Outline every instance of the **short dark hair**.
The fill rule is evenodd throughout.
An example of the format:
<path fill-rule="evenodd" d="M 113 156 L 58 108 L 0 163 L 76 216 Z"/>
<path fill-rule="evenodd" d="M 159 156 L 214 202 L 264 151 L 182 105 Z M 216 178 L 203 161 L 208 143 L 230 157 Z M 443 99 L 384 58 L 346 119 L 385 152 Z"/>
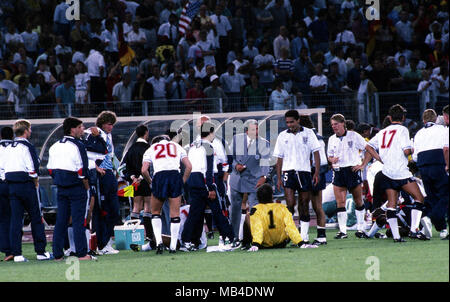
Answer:
<path fill-rule="evenodd" d="M 299 122 L 302 127 L 311 128 L 311 129 L 314 128 L 313 122 L 312 121 L 309 115 L 300 115 L 300 122 Z"/>
<path fill-rule="evenodd" d="M 71 129 L 78 127 L 79 125 L 83 123 L 81 120 L 74 117 L 69 117 L 65 119 L 63 123 L 63 127 L 64 135 L 70 135 L 71 133 Z"/>
<path fill-rule="evenodd" d="M 406 116 L 406 112 L 407 112 L 405 108 L 399 104 L 397 104 L 392 106 L 391 106 L 389 110 L 389 115 L 394 123 L 394 121 L 400 122 L 404 120 L 402 119 Z"/>
<path fill-rule="evenodd" d="M 201 127 L 201 138 L 205 138 L 206 137 L 215 131 L 215 125 L 212 123 L 208 121 L 206 121 Z"/>
<path fill-rule="evenodd" d="M 364 133 L 363 132 L 371 129 L 371 126 L 369 124 L 365 123 L 360 123 L 356 129 L 356 131 L 360 134 Z"/>
<path fill-rule="evenodd" d="M 299 112 L 297 110 L 293 109 L 289 110 L 285 113 L 285 119 L 289 117 L 291 117 L 295 119 L 295 120 L 299 120 L 300 118 Z"/>
<path fill-rule="evenodd" d="M 448 116 L 449 112 L 449 105 L 446 105 L 443 109 L 443 114 L 447 114 Z"/>
<path fill-rule="evenodd" d="M 382 123 L 382 124 L 381 128 L 383 129 L 391 125 L 392 123 L 389 117 L 389 115 L 385 117 Z"/>
<path fill-rule="evenodd" d="M 148 131 L 148 130 L 147 126 L 143 125 L 139 125 L 135 130 L 135 132 L 138 138 L 140 138 L 144 136 Z"/>
<path fill-rule="evenodd" d="M 170 137 L 164 134 L 165 135 L 159 135 L 153 138 L 151 142 L 152 145 L 160 142 L 161 141 L 165 140 L 170 141 Z"/>
<path fill-rule="evenodd" d="M 349 119 L 350 120 L 346 120 L 345 122 L 346 128 L 348 130 L 355 130 L 355 123 L 354 121 Z"/>
<path fill-rule="evenodd" d="M 1 134 L 1 139 L 12 140 L 14 137 L 14 132 L 12 128 L 13 127 L 6 126 L 2 128 L 1 131 L 0 136 Z"/>
<path fill-rule="evenodd" d="M 257 198 L 259 202 L 260 203 L 264 204 L 273 202 L 273 191 L 272 187 L 268 184 L 266 183 L 259 187 L 257 191 Z"/>

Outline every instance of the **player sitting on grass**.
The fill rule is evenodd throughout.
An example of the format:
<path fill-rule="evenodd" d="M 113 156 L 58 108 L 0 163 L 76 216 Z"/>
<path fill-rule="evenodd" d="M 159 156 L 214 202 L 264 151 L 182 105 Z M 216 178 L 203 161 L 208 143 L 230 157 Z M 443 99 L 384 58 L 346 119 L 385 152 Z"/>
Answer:
<path fill-rule="evenodd" d="M 316 248 L 319 246 L 306 244 L 303 240 L 295 225 L 292 215 L 285 205 L 276 203 L 273 203 L 273 192 L 272 187 L 268 184 L 264 184 L 257 190 L 257 196 L 259 204 L 253 207 L 250 213 L 250 219 L 251 239 L 252 245 L 248 251 L 255 252 L 262 248 L 280 248 L 285 247 L 290 240 L 300 248 Z"/>

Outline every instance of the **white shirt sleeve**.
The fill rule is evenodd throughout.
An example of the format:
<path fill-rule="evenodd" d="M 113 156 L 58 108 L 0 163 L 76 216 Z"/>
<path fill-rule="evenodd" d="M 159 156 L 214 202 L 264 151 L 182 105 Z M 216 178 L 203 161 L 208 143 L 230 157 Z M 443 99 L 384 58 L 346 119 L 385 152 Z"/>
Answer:
<path fill-rule="evenodd" d="M 402 128 L 401 133 L 399 133 L 400 137 L 400 142 L 402 150 L 410 149 L 412 148 L 411 143 L 410 137 L 409 136 L 409 132 L 407 128 L 405 127 L 406 128 Z"/>
<path fill-rule="evenodd" d="M 281 141 L 280 136 L 279 136 L 276 142 L 275 147 L 273 152 L 273 156 L 278 158 L 282 158 L 284 157 L 284 153 L 282 149 L 280 147 L 280 143 L 281 145 L 280 141 L 280 139 Z"/>
<path fill-rule="evenodd" d="M 360 150 L 365 150 L 365 148 L 367 144 L 366 140 L 358 133 L 355 132 L 356 142 L 355 140 L 356 145 L 355 146 Z"/>
<path fill-rule="evenodd" d="M 375 149 L 379 149 L 378 139 L 381 132 L 382 131 L 378 132 L 369 142 L 368 145 L 369 145 Z"/>
<path fill-rule="evenodd" d="M 143 163 L 146 162 L 152 163 L 150 162 L 152 162 L 151 157 L 151 148 L 152 147 L 148 148 L 145 152 L 143 156 Z"/>
<path fill-rule="evenodd" d="M 309 134 L 308 144 L 310 148 L 312 153 L 320 150 L 321 146 L 316 136 L 313 131 L 310 131 Z"/>

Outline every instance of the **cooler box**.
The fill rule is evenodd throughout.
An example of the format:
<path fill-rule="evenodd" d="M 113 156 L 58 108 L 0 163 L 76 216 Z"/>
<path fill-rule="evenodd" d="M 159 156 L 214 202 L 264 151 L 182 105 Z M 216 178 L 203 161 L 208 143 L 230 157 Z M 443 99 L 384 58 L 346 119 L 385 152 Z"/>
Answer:
<path fill-rule="evenodd" d="M 145 236 L 145 229 L 143 225 L 140 225 L 140 219 L 131 220 L 127 221 L 121 226 L 114 226 L 115 241 L 115 245 L 116 249 L 121 250 L 130 250 L 130 244 L 144 245 Z"/>

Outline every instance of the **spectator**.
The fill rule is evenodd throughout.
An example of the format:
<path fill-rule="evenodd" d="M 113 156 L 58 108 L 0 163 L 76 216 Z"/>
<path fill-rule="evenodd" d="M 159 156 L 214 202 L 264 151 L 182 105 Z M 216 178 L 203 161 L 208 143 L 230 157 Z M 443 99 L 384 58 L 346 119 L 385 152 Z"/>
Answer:
<path fill-rule="evenodd" d="M 390 79 L 386 77 L 386 72 L 387 72 L 384 64 L 381 58 L 375 58 L 374 63 L 373 70 L 369 73 L 369 77 L 380 92 L 388 91 L 388 87 Z"/>
<path fill-rule="evenodd" d="M 437 40 L 441 40 L 442 36 L 442 25 L 437 21 L 435 21 L 429 26 L 430 32 L 427 36 L 426 35 L 425 42 L 429 47 L 431 50 L 435 49 L 435 44 Z"/>
<path fill-rule="evenodd" d="M 314 7 L 310 5 L 311 6 L 306 7 L 305 12 L 306 12 L 306 16 L 303 20 L 307 28 L 308 28 L 313 21 L 318 20 L 317 16 L 315 16 L 315 14 Z"/>
<path fill-rule="evenodd" d="M 152 110 L 151 112 L 155 114 L 164 114 L 167 112 L 166 89 L 166 84 L 165 79 L 161 77 L 159 65 L 154 65 L 152 71 L 153 69 L 153 76 L 148 79 L 147 78 L 147 82 L 153 86 L 153 91 Z"/>
<path fill-rule="evenodd" d="M 269 53 L 269 49 L 270 45 L 268 44 L 264 44 L 260 47 L 261 53 L 255 57 L 254 61 L 254 65 L 258 74 L 261 83 L 267 91 L 271 87 L 274 79 L 273 71 L 273 67 L 275 60 L 273 56 Z"/>
<path fill-rule="evenodd" d="M 270 99 L 270 106 L 272 110 L 284 110 L 290 107 L 289 100 L 290 102 L 291 98 L 289 94 L 286 90 L 283 89 L 283 82 L 280 80 L 276 80 L 274 84 L 274 89 L 271 94 Z"/>
<path fill-rule="evenodd" d="M 146 35 L 146 40 L 147 42 L 145 46 L 147 50 L 156 48 L 156 27 L 158 23 L 158 19 L 157 14 L 155 10 L 155 0 L 144 0 L 136 10 L 136 19 L 140 24 L 141 27 L 144 31 Z"/>
<path fill-rule="evenodd" d="M 217 54 L 218 70 L 222 72 L 225 68 L 226 57 L 231 45 L 231 37 L 230 32 L 232 29 L 231 25 L 227 17 L 226 18 L 223 14 L 224 7 L 221 5 L 217 5 L 215 11 L 214 15 L 210 16 L 211 20 L 215 26 L 219 39 L 219 44 L 220 48 Z"/>
<path fill-rule="evenodd" d="M 175 71 L 173 76 L 169 82 L 168 80 L 166 88 L 168 101 L 168 108 L 169 112 L 178 113 L 182 113 L 182 109 L 183 99 L 186 99 L 187 86 L 181 72 L 179 71 Z"/>
<path fill-rule="evenodd" d="M 406 87 L 407 90 L 415 90 L 417 86 L 420 82 L 422 78 L 422 74 L 421 71 L 417 69 L 418 59 L 416 58 L 411 58 L 410 63 L 410 71 L 406 72 L 404 75 L 404 80 Z M 374 82 L 377 87 L 378 87 L 376 83 Z M 382 91 L 381 88 L 380 91 Z"/>
<path fill-rule="evenodd" d="M 43 75 L 46 83 L 50 84 L 48 85 L 52 85 L 57 82 L 56 81 L 56 80 L 52 74 L 48 70 L 47 66 L 46 61 L 42 60 L 38 62 L 38 68 L 37 73 Z"/>
<path fill-rule="evenodd" d="M 91 82 L 91 101 L 94 103 L 105 102 L 105 94 L 106 88 L 104 78 L 105 80 L 105 61 L 103 55 L 99 51 L 101 48 L 101 41 L 95 37 L 91 42 L 92 46 L 88 57 L 85 62 Z"/>
<path fill-rule="evenodd" d="M 354 68 L 350 69 L 347 75 L 347 83 L 348 87 L 354 91 L 358 89 L 361 80 L 360 76 L 362 68 L 361 64 L 361 60 L 358 56 L 354 61 Z"/>
<path fill-rule="evenodd" d="M 163 45 L 176 45 L 176 43 L 178 35 L 178 28 L 176 24 L 177 20 L 177 16 L 176 15 L 172 13 L 169 18 L 168 22 L 161 24 L 161 25 L 158 30 L 158 36 L 159 40 L 162 44 Z"/>
<path fill-rule="evenodd" d="M 292 86 L 292 78 L 294 69 L 294 65 L 292 60 L 288 58 L 289 54 L 289 48 L 283 47 L 281 51 L 280 59 L 279 59 L 275 62 L 274 67 L 275 74 L 277 79 L 281 80 L 283 83 L 284 89 L 289 93 L 290 93 Z"/>
<path fill-rule="evenodd" d="M 234 39 L 235 39 L 241 43 L 239 44 L 243 44 L 244 39 L 245 35 L 244 18 L 243 20 L 242 15 L 243 13 L 241 8 L 237 8 L 239 9 L 236 9 L 234 17 L 231 18 L 230 23 L 230 24 L 232 28 L 231 33 Z"/>
<path fill-rule="evenodd" d="M 346 24 L 348 23 L 344 21 L 340 21 L 338 24 L 338 33 L 334 42 L 336 46 L 344 48 L 343 49 L 344 53 L 347 52 L 348 47 L 352 46 L 356 46 L 356 42 L 354 34 L 349 30 L 346 29 Z"/>
<path fill-rule="evenodd" d="M 73 47 L 75 51 L 72 56 L 72 63 L 75 64 L 79 61 L 84 63 L 86 61 L 86 57 L 83 51 L 83 47 L 84 47 L 83 41 L 79 40 L 80 41 L 75 42 Z"/>
<path fill-rule="evenodd" d="M 56 7 L 54 13 L 53 20 L 54 24 L 54 28 L 53 32 L 57 35 L 61 35 L 64 37 L 68 37 L 70 33 L 70 25 L 69 21 L 66 17 L 66 12 L 69 8 L 69 6 L 66 2 L 65 0 L 58 0 L 59 4 Z"/>
<path fill-rule="evenodd" d="M 265 5 L 264 0 L 258 0 L 257 7 L 252 8 L 252 13 L 255 19 L 257 36 L 261 36 L 265 31 L 270 30 L 270 26 L 274 19 L 270 11 L 265 8 Z"/>
<path fill-rule="evenodd" d="M 204 90 L 207 100 L 203 107 L 207 113 L 211 113 L 224 112 L 224 104 L 228 104 L 228 98 L 223 89 L 219 85 L 220 81 L 218 75 L 213 75 L 210 79 L 211 85 Z"/>
<path fill-rule="evenodd" d="M 284 1 L 282 0 L 275 0 L 273 5 L 272 8 L 270 3 L 266 8 L 266 9 L 270 10 L 269 11 L 273 18 L 271 25 L 272 32 L 271 36 L 274 37 L 277 33 L 277 29 L 283 27 L 287 28 L 286 27 L 290 24 L 288 24 L 288 12 L 284 6 Z M 289 1 L 285 1 L 288 2 L 285 4 L 289 5 Z M 277 55 L 275 52 L 275 56 L 277 59 Z"/>
<path fill-rule="evenodd" d="M 434 100 L 433 96 L 434 90 L 433 82 L 431 79 L 431 75 L 430 71 L 426 70 L 424 70 L 420 73 L 422 74 L 422 79 L 419 84 L 417 90 L 418 94 L 419 93 L 423 95 L 421 96 L 424 101 L 425 108 L 420 108 L 421 112 L 425 109 L 430 108 L 434 108 L 435 103 Z"/>
<path fill-rule="evenodd" d="M 300 52 L 300 56 L 292 63 L 294 68 L 293 73 L 294 87 L 300 92 L 304 94 L 309 94 L 310 92 L 309 87 L 309 83 L 311 78 L 314 71 L 314 67 L 310 57 L 309 57 L 307 48 L 302 48 Z"/>
<path fill-rule="evenodd" d="M 37 75 L 36 74 L 32 74 L 29 79 L 29 84 L 28 88 L 32 93 L 35 99 L 39 98 L 41 95 L 41 91 L 40 86 L 37 79 Z"/>
<path fill-rule="evenodd" d="M 322 95 L 326 93 L 328 90 L 328 81 L 327 77 L 323 74 L 323 65 L 319 63 L 315 65 L 315 69 L 316 75 L 312 76 L 310 80 L 310 91 L 317 96 L 313 96 L 311 100 L 311 106 L 309 107 L 314 107 L 320 104 L 324 101 Z"/>
<path fill-rule="evenodd" d="M 132 99 L 134 102 L 134 109 L 133 111 L 136 116 L 142 115 L 146 115 L 144 111 L 144 102 L 137 102 L 140 101 L 146 101 L 147 103 L 154 98 L 153 93 L 153 86 L 146 81 L 145 73 L 140 72 L 136 78 L 136 83 L 133 90 Z"/>
<path fill-rule="evenodd" d="M 402 77 L 403 77 L 405 73 L 411 70 L 409 64 L 407 64 L 406 59 L 404 55 L 400 55 L 402 56 L 399 56 L 399 62 L 397 68 L 398 71 Z"/>
<path fill-rule="evenodd" d="M 439 98 L 449 98 L 449 81 L 448 68 L 446 65 L 442 65 L 440 69 L 439 75 L 433 75 L 431 78 L 433 82 L 434 90 L 435 95 Z"/>
<path fill-rule="evenodd" d="M 115 110 L 113 110 L 123 116 L 133 115 L 132 108 L 133 108 L 132 97 L 133 90 L 134 88 L 131 82 L 131 77 L 129 73 L 124 73 L 122 77 L 122 81 L 121 81 L 114 85 L 112 93 L 114 104 Z"/>
<path fill-rule="evenodd" d="M 17 84 L 19 84 L 19 79 L 22 77 L 24 77 L 28 79 L 27 71 L 26 68 L 26 64 L 21 62 L 17 64 L 18 68 L 18 74 L 14 76 L 14 77 L 13 81 Z"/>
<path fill-rule="evenodd" d="M 220 82 L 227 96 L 227 103 L 224 103 L 224 110 L 228 112 L 235 112 L 240 111 L 240 97 L 242 94 L 245 83 L 243 76 L 240 74 L 235 72 L 235 64 L 231 63 L 227 65 L 227 72 L 220 76 Z"/>
<path fill-rule="evenodd" d="M 264 88 L 259 82 L 259 78 L 256 73 L 251 75 L 250 81 L 250 85 L 245 87 L 243 96 L 244 98 L 244 104 L 248 111 L 262 111 L 267 110 L 267 96 Z"/>
<path fill-rule="evenodd" d="M 278 37 L 274 39 L 273 44 L 274 56 L 276 60 L 280 59 L 281 57 L 281 50 L 284 46 L 285 47 L 290 50 L 290 42 L 288 36 L 288 31 L 286 27 L 285 26 L 281 26 L 280 28 L 279 35 Z M 281 1 L 283 0 L 279 0 L 277 1 Z"/>
<path fill-rule="evenodd" d="M 329 67 L 329 72 L 327 76 L 328 80 L 328 88 L 329 92 L 334 94 L 338 94 L 342 92 L 342 88 L 345 84 L 345 80 L 343 76 L 340 75 L 338 69 L 338 65 L 336 62 L 332 62 Z"/>
<path fill-rule="evenodd" d="M 235 69 L 239 74 L 243 75 L 244 79 L 247 82 L 245 83 L 249 82 L 250 76 L 251 71 L 252 73 L 252 64 L 247 60 L 243 58 L 243 54 L 242 50 L 238 50 L 237 53 L 236 59 L 232 62 L 235 66 Z"/>
<path fill-rule="evenodd" d="M 314 21 L 310 24 L 309 29 L 311 32 L 313 40 L 313 46 L 314 44 L 313 50 L 316 51 L 320 50 L 324 53 L 328 51 L 328 44 L 329 38 L 328 23 L 326 19 L 327 13 L 326 9 L 321 9 L 318 14 L 318 19 Z"/>
<path fill-rule="evenodd" d="M 39 34 L 33 31 L 32 30 L 32 23 L 28 20 L 25 31 L 20 34 L 21 36 L 28 56 L 34 59 L 36 58 L 38 50 L 39 38 Z"/>
<path fill-rule="evenodd" d="M 54 113 L 56 118 L 66 117 L 72 115 L 72 110 L 75 103 L 75 97 L 74 80 L 73 75 L 65 75 L 64 83 L 58 86 L 55 91 L 55 98 L 57 106 L 56 105 Z"/>
<path fill-rule="evenodd" d="M 389 80 L 388 85 L 388 90 L 391 91 L 398 91 L 403 89 L 403 79 L 401 75 L 397 69 L 397 66 L 394 57 L 393 58 L 392 56 L 387 58 L 386 74 L 386 78 L 390 79 Z"/>
<path fill-rule="evenodd" d="M 144 48 L 144 47 L 147 42 L 147 40 L 145 32 L 142 28 L 139 27 L 139 22 L 137 21 L 133 21 L 131 30 L 126 34 L 126 40 L 133 49 L 140 47 Z"/>
<path fill-rule="evenodd" d="M 306 37 L 305 29 L 302 27 L 297 29 L 297 37 L 292 40 L 291 45 L 291 53 L 292 57 L 294 60 L 298 58 L 300 56 L 300 52 L 302 48 L 306 48 L 308 52 L 308 56 L 310 56 L 310 49 L 307 38 Z"/>
<path fill-rule="evenodd" d="M 247 40 L 247 45 L 243 48 L 242 53 L 243 51 L 243 58 L 250 61 L 252 64 L 254 60 L 254 59 L 258 54 L 259 56 L 259 52 L 258 48 L 255 47 L 255 39 L 251 36 L 249 36 Z"/>
<path fill-rule="evenodd" d="M 206 96 L 202 89 L 203 81 L 201 78 L 195 78 L 195 85 L 187 91 L 186 96 L 185 107 L 184 105 L 185 110 L 184 111 L 188 113 L 199 112 L 212 112 L 211 108 L 204 108 L 205 100 Z"/>
<path fill-rule="evenodd" d="M 207 39 L 207 33 L 205 30 L 201 30 L 203 31 L 200 31 L 200 41 L 198 41 L 196 45 L 200 50 L 202 58 L 203 56 L 204 64 L 207 65 L 216 66 L 215 56 L 216 54 L 215 46 L 209 41 Z"/>
<path fill-rule="evenodd" d="M 340 76 L 346 79 L 348 71 L 347 70 L 347 65 L 345 61 L 344 55 L 345 55 L 343 47 L 339 46 L 337 47 L 336 48 L 336 57 L 330 62 L 335 62 L 338 64 L 338 68 Z"/>
<path fill-rule="evenodd" d="M 359 86 L 357 95 L 358 107 L 358 120 L 360 121 L 373 122 L 370 115 L 374 110 L 374 109 L 371 103 L 366 101 L 367 99 L 371 99 L 374 93 L 378 91 L 376 86 L 374 84 L 368 77 L 368 71 L 363 69 L 361 71 L 361 81 Z"/>
<path fill-rule="evenodd" d="M 118 37 L 115 30 L 114 29 L 115 23 L 114 19 L 107 19 L 105 22 L 105 29 L 101 34 L 101 39 L 105 46 L 104 50 L 106 54 L 113 62 L 117 62 L 119 58 L 118 55 Z"/>
<path fill-rule="evenodd" d="M 11 22 L 8 26 L 7 28 L 7 32 L 4 37 L 4 40 L 7 46 L 11 49 L 20 45 L 24 43 L 22 36 L 17 33 L 15 28 L 14 23 Z"/>
<path fill-rule="evenodd" d="M 90 94 L 91 82 L 90 77 L 87 71 L 87 67 L 85 66 L 83 62 L 79 61 L 76 64 L 76 72 L 74 77 L 75 87 L 75 110 L 79 116 L 85 116 L 89 114 Z"/>
<path fill-rule="evenodd" d="M 35 99 L 34 95 L 31 92 L 27 87 L 28 85 L 28 79 L 25 77 L 21 77 L 18 84 L 17 88 L 12 89 L 7 100 L 7 102 L 13 105 L 14 107 L 15 116 L 20 119 L 24 117 L 28 114 L 30 109 L 29 106 Z"/>
<path fill-rule="evenodd" d="M 409 16 L 408 12 L 404 11 L 400 11 L 400 19 L 395 25 L 397 32 L 398 36 L 402 41 L 408 45 L 412 44 L 412 36 L 414 31 L 412 25 L 411 21 L 409 21 Z"/>

